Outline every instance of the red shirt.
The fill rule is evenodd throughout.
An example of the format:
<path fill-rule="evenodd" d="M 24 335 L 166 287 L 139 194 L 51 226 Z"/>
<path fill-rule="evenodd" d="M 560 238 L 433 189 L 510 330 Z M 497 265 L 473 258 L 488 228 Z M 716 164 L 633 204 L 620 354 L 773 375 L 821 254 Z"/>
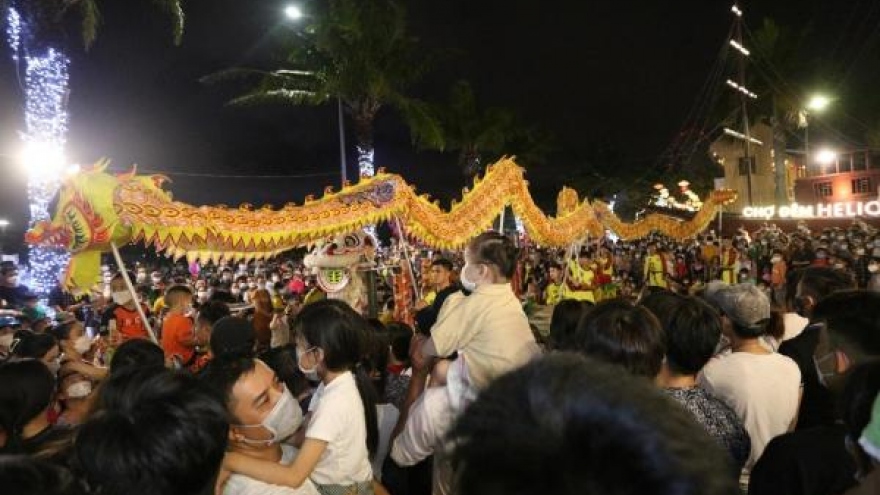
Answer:
<path fill-rule="evenodd" d="M 192 320 L 180 313 L 176 312 L 171 312 L 164 320 L 162 328 L 162 336 L 161 343 L 167 359 L 175 355 L 179 356 L 183 364 L 189 363 L 194 354 L 194 348 L 191 343 L 194 337 Z"/>

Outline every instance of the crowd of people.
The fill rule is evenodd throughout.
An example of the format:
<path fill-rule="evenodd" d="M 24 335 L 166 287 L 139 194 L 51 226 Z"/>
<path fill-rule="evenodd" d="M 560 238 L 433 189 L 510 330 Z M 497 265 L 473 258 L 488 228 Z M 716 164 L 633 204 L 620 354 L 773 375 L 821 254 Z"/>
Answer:
<path fill-rule="evenodd" d="M 0 486 L 3 493 L 134 495 L 147 494 L 477 494 L 556 493 L 845 494 L 880 493 L 880 345 L 880 232 L 856 222 L 850 228 L 785 232 L 771 225 L 725 238 L 710 230 L 692 239 L 675 240 L 658 236 L 624 242 L 608 237 L 563 250 L 543 249 L 490 231 L 477 237 L 462 252 L 415 251 L 410 258 L 419 289 L 410 323 L 394 320 L 392 286 L 381 269 L 374 270 L 377 303 L 366 316 L 324 292 L 298 258 L 204 267 L 135 264 L 131 273 L 106 269 L 101 282 L 84 295 L 69 294 L 60 282 L 44 304 L 20 282 L 17 265 L 0 263 Z M 543 307 L 553 315 L 546 326 L 534 318 Z"/>

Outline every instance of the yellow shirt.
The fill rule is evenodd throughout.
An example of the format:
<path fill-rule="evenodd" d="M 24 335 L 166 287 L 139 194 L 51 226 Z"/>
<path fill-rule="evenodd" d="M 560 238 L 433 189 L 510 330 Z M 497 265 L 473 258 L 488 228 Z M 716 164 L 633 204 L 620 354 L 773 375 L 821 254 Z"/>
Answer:
<path fill-rule="evenodd" d="M 559 303 L 564 297 L 564 287 L 562 283 L 550 283 L 545 289 L 544 299 L 546 305 L 555 305 Z"/>
<path fill-rule="evenodd" d="M 589 268 L 585 269 L 581 267 L 578 263 L 572 260 L 569 264 L 570 274 L 572 278 L 571 283 L 578 284 L 584 286 L 592 286 L 595 276 L 593 271 Z M 572 289 L 566 286 L 564 290 L 565 291 L 564 298 L 591 302 L 595 303 L 595 297 L 593 288 L 585 289 Z"/>
<path fill-rule="evenodd" d="M 470 381 L 478 389 L 483 389 L 495 378 L 526 363 L 541 353 L 535 341 L 527 318 L 518 299 L 509 284 L 488 284 L 479 286 L 471 295 L 466 297 L 460 292 L 450 295 L 446 300 L 431 331 L 433 342 L 439 356 L 447 356 L 459 350 L 465 357 Z"/>
<path fill-rule="evenodd" d="M 655 253 L 647 257 L 645 263 L 645 270 L 644 277 L 648 286 L 665 287 L 667 286 L 665 275 L 666 269 L 664 261 L 660 255 Z"/>
<path fill-rule="evenodd" d="M 163 295 L 160 295 L 154 302 L 152 309 L 152 313 L 156 315 L 160 314 L 163 309 L 165 308 L 164 297 Z"/>

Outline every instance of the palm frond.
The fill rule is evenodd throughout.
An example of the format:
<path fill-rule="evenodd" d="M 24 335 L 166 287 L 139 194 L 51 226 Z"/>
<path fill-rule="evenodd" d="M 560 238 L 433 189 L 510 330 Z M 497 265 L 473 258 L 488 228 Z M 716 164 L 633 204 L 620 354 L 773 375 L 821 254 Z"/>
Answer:
<path fill-rule="evenodd" d="M 391 103 L 400 113 L 410 130 L 413 142 L 418 146 L 444 151 L 445 147 L 445 141 L 443 128 L 436 113 L 431 105 L 423 101 L 397 95 Z"/>
<path fill-rule="evenodd" d="M 171 17 L 172 25 L 172 31 L 174 43 L 177 45 L 181 44 L 184 28 L 185 17 L 180 0 L 153 0 L 153 2 L 158 8 Z"/>
<path fill-rule="evenodd" d="M 312 105 L 321 103 L 326 100 L 326 97 L 309 91 L 280 89 L 265 91 L 259 90 L 234 98 L 227 103 L 227 105 L 234 106 L 252 106 L 268 104 L 301 105 L 304 104 Z"/>
<path fill-rule="evenodd" d="M 86 49 L 90 48 L 93 44 L 97 36 L 97 32 L 101 21 L 101 15 L 96 0 L 81 0 L 78 5 L 82 19 L 81 24 L 83 43 Z"/>

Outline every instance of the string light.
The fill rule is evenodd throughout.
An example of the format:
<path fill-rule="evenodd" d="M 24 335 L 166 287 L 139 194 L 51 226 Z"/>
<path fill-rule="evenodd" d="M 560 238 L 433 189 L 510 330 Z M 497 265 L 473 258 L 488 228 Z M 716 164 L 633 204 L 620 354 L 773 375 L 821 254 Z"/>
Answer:
<path fill-rule="evenodd" d="M 751 98 L 756 99 L 757 95 L 749 90 L 744 86 L 741 85 L 729 79 L 726 82 L 728 86 L 742 93 Z"/>
<path fill-rule="evenodd" d="M 750 51 L 747 49 L 741 44 L 735 40 L 730 38 L 729 43 L 729 44 L 746 56 L 750 56 Z"/>
<path fill-rule="evenodd" d="M 50 219 L 49 205 L 58 188 L 66 166 L 63 152 L 68 123 L 67 102 L 69 87 L 69 59 L 61 52 L 51 47 L 33 52 L 22 40 L 28 40 L 28 26 L 13 7 L 7 11 L 7 33 L 14 60 L 25 64 L 24 86 L 25 90 L 25 130 L 20 136 L 25 145 L 21 159 L 28 172 L 28 195 L 31 227 L 37 221 Z M 32 246 L 29 253 L 29 271 L 23 274 L 22 280 L 44 300 L 66 265 L 69 255 L 60 249 Z"/>
<path fill-rule="evenodd" d="M 374 150 L 371 148 L 367 148 L 359 145 L 357 145 L 359 172 L 361 177 L 371 177 L 375 175 L 374 160 Z"/>
<path fill-rule="evenodd" d="M 731 9 L 731 10 L 736 16 L 741 17 L 742 17 L 743 13 L 741 9 L 739 8 L 737 4 L 734 4 Z"/>
<path fill-rule="evenodd" d="M 18 55 L 21 42 L 21 18 L 16 9 L 10 7 L 7 14 L 7 37 L 12 53 L 12 58 L 16 63 L 18 60 Z"/>

